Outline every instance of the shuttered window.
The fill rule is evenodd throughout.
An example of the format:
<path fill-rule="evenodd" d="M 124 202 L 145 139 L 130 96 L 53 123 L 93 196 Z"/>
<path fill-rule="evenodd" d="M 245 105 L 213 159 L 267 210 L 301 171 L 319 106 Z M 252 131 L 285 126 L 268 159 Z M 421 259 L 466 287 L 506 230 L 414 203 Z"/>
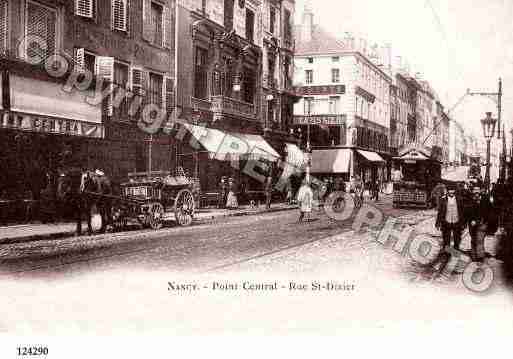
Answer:
<path fill-rule="evenodd" d="M 129 77 L 129 67 L 126 65 L 115 61 L 114 68 L 114 83 L 116 86 L 115 97 L 116 101 L 114 105 L 113 113 L 116 120 L 121 121 L 128 121 L 129 100 L 127 96 L 123 96 L 120 102 L 119 101 L 117 94 L 124 94 L 126 89 L 128 91 Z"/>
<path fill-rule="evenodd" d="M 0 54 L 3 54 L 7 51 L 8 47 L 8 41 L 7 43 L 8 37 L 8 0 L 0 0 Z"/>
<path fill-rule="evenodd" d="M 151 21 L 153 33 L 152 39 L 152 43 L 161 47 L 163 43 L 163 6 L 152 1 L 151 6 Z"/>
<path fill-rule="evenodd" d="M 75 0 L 75 14 L 82 17 L 89 18 L 93 18 L 94 12 L 94 4 L 95 0 Z"/>
<path fill-rule="evenodd" d="M 133 121 L 135 121 L 139 118 L 139 114 L 140 114 L 143 106 L 146 102 L 145 95 L 145 72 L 140 69 L 132 69 L 131 88 L 134 95 L 133 101 L 131 101 L 131 106 L 129 110 L 129 113 Z"/>
<path fill-rule="evenodd" d="M 207 69 L 207 64 L 208 52 L 204 49 L 196 46 L 195 55 L 195 63 L 194 86 L 194 98 L 207 99 L 207 78 L 208 74 Z"/>
<path fill-rule="evenodd" d="M 27 45 L 27 55 L 31 58 L 38 58 L 45 59 L 56 52 L 57 40 L 57 13 L 55 9 L 48 7 L 32 1 L 28 1 L 26 11 L 26 33 L 28 38 Z"/>
<path fill-rule="evenodd" d="M 149 87 L 148 91 L 149 103 L 157 105 L 160 108 L 162 108 L 163 96 L 163 76 L 155 73 L 149 73 Z"/>
<path fill-rule="evenodd" d="M 166 77 L 165 80 L 165 95 L 164 93 L 165 99 L 164 97 L 165 104 L 165 108 L 167 113 L 170 114 L 172 113 L 174 106 L 174 80 L 171 78 Z"/>
<path fill-rule="evenodd" d="M 95 63 L 96 71 L 97 78 L 103 79 L 104 83 L 104 90 L 108 88 L 110 94 L 112 94 L 112 84 L 114 80 L 114 58 L 110 57 L 98 56 Z M 105 100 L 103 104 L 103 109 L 105 114 L 109 117 L 113 115 L 113 110 L 112 95 L 109 95 Z"/>
<path fill-rule="evenodd" d="M 112 29 L 122 31 L 127 31 L 128 27 L 128 0 L 112 0 L 111 6 L 112 22 Z"/>

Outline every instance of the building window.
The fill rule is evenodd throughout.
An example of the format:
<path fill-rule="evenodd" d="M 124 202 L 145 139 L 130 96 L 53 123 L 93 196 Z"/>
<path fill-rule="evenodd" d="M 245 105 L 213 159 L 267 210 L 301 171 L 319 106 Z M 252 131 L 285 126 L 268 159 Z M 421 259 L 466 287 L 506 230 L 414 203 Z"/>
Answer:
<path fill-rule="evenodd" d="M 332 69 L 332 82 L 335 83 L 339 83 L 340 81 L 340 70 L 338 69 Z"/>
<path fill-rule="evenodd" d="M 231 31 L 233 28 L 234 7 L 234 0 L 224 0 L 224 26 L 227 31 Z"/>
<path fill-rule="evenodd" d="M 126 32 L 128 30 L 127 26 L 128 22 L 128 0 L 112 0 L 111 7 L 112 29 Z"/>
<path fill-rule="evenodd" d="M 163 6 L 157 3 L 153 2 L 151 4 L 151 26 L 153 35 L 151 41 L 155 45 L 162 46 L 163 42 Z"/>
<path fill-rule="evenodd" d="M 304 100 L 304 114 L 308 116 L 314 113 L 314 98 L 312 97 L 305 97 Z"/>
<path fill-rule="evenodd" d="M 338 114 L 339 112 L 340 97 L 338 96 L 330 96 L 329 103 L 329 110 L 330 114 Z"/>
<path fill-rule="evenodd" d="M 57 46 L 57 10 L 32 1 L 28 1 L 26 9 L 26 32 L 27 38 L 33 36 L 43 40 L 45 47 L 42 47 L 40 41 L 27 41 L 27 47 L 26 52 L 28 57 L 35 59 L 45 59 L 56 52 Z"/>
<path fill-rule="evenodd" d="M 254 103 L 255 92 L 256 88 L 256 75 L 253 70 L 247 69 L 246 69 L 244 73 L 243 82 L 243 101 L 252 104 Z"/>
<path fill-rule="evenodd" d="M 292 33 L 291 16 L 291 12 L 287 9 L 285 9 L 284 14 L 284 32 L 285 42 L 289 44 L 293 43 L 292 42 Z"/>
<path fill-rule="evenodd" d="M 115 62 L 114 65 L 114 81 L 113 81 L 116 86 L 116 92 L 126 90 L 128 89 L 129 79 L 129 66 L 123 63 Z M 113 110 L 113 114 L 114 118 L 123 121 L 129 121 L 128 114 L 129 104 L 128 99 L 125 95 L 120 103 L 115 105 Z"/>
<path fill-rule="evenodd" d="M 332 57 L 332 62 L 339 62 L 340 57 L 339 56 L 336 56 Z"/>
<path fill-rule="evenodd" d="M 275 24 L 276 12 L 275 8 L 271 6 L 270 9 L 270 16 L 269 29 L 270 33 L 274 33 L 275 28 Z"/>
<path fill-rule="evenodd" d="M 79 16 L 92 19 L 94 16 L 95 8 L 94 10 L 96 0 L 75 0 L 75 13 L 78 17 Z"/>
<path fill-rule="evenodd" d="M 155 73 L 149 73 L 149 77 L 148 100 L 150 104 L 156 105 L 160 108 L 162 108 L 163 102 L 163 76 Z"/>
<path fill-rule="evenodd" d="M 8 18 L 9 20 L 8 13 L 8 0 L 0 0 L 0 54 L 4 54 L 7 51 L 8 47 L 8 25 L 9 23 Z"/>
<path fill-rule="evenodd" d="M 200 47 L 196 47 L 195 60 L 195 67 L 194 90 L 194 97 L 201 99 L 207 99 L 207 58 L 208 54 L 206 50 Z"/>
<path fill-rule="evenodd" d="M 248 9 L 246 9 L 246 39 L 251 43 L 255 42 L 254 41 L 254 30 L 255 16 L 254 12 Z"/>
<path fill-rule="evenodd" d="M 307 60 L 309 64 L 313 64 L 314 63 L 314 59 L 311 57 L 310 56 Z"/>
<path fill-rule="evenodd" d="M 313 82 L 313 70 L 306 70 L 305 73 L 305 82 L 308 84 L 312 84 Z"/>

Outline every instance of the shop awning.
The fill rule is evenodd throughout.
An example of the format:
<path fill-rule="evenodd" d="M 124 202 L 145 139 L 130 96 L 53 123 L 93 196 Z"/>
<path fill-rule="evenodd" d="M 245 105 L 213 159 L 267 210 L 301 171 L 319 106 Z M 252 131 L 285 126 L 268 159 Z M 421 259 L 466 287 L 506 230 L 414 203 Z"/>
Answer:
<path fill-rule="evenodd" d="M 335 149 L 331 150 L 316 150 L 312 151 L 311 169 L 311 173 L 349 173 L 349 168 L 351 156 L 351 150 L 347 149 Z"/>
<path fill-rule="evenodd" d="M 368 161 L 375 162 L 386 162 L 380 155 L 374 152 L 367 151 L 361 150 L 357 150 L 359 154 L 366 158 Z"/>
<path fill-rule="evenodd" d="M 265 159 L 271 161 L 277 161 L 280 156 L 261 136 L 255 135 L 225 132 L 220 130 L 189 124 L 184 124 L 184 126 L 192 135 L 209 153 L 211 157 L 220 160 L 256 159 L 254 160 Z"/>

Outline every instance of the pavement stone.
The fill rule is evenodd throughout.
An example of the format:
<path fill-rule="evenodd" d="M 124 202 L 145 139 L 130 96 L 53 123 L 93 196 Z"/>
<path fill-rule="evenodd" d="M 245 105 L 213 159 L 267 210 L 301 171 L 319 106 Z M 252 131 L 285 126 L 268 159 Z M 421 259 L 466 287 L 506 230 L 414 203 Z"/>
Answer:
<path fill-rule="evenodd" d="M 57 239 L 75 235 L 75 223 L 53 223 L 49 224 L 35 223 L 28 224 L 0 227 L 0 244 L 6 244 L 26 242 L 49 239 Z M 249 207 L 233 210 L 216 210 L 203 209 L 196 212 L 194 219 L 194 223 L 199 224 L 220 218 L 241 216 L 252 215 L 297 209 L 297 206 L 291 206 L 284 204 L 273 204 L 270 210 L 264 207 L 250 208 Z M 82 227 L 87 229 L 87 224 L 84 222 Z"/>

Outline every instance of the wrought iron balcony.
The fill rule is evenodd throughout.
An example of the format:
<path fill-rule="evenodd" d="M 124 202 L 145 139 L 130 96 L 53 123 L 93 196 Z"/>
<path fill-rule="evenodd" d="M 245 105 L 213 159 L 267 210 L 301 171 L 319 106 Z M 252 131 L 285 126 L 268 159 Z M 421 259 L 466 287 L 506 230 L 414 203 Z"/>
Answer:
<path fill-rule="evenodd" d="M 219 95 L 211 97 L 212 109 L 215 115 L 228 115 L 238 117 L 243 117 L 252 120 L 256 120 L 257 118 L 254 104 L 249 103 L 239 100 Z"/>

